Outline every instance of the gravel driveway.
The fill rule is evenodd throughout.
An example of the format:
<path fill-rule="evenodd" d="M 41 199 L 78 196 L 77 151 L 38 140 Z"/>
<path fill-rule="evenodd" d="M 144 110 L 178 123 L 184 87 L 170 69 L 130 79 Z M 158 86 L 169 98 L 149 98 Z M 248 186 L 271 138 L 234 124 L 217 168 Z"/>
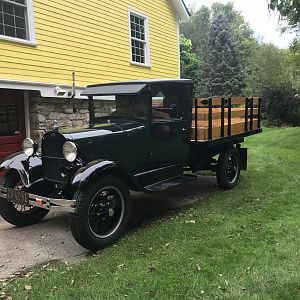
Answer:
<path fill-rule="evenodd" d="M 65 261 L 70 263 L 78 261 L 83 259 L 90 255 L 91 253 L 76 243 L 71 234 L 68 222 L 68 214 L 64 213 L 50 213 L 42 222 L 36 225 L 24 228 L 17 228 L 8 224 L 1 218 L 0 223 L 0 279 L 8 278 L 20 272 L 22 273 L 34 266 L 43 265 L 55 261 Z M 162 215 L 169 210 L 178 208 L 195 202 L 204 197 L 209 193 L 217 189 L 216 180 L 212 177 L 199 177 L 198 179 L 185 185 L 154 195 L 148 195 L 141 193 L 133 193 L 133 214 L 132 219 L 134 226 L 138 226 L 146 218 Z"/>

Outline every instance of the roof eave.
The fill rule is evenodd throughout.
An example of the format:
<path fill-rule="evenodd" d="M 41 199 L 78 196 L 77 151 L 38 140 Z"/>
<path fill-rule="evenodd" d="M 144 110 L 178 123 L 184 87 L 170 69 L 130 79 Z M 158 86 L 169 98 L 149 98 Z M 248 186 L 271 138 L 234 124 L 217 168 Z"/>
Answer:
<path fill-rule="evenodd" d="M 190 16 L 189 10 L 184 2 L 184 0 L 172 0 L 173 3 L 175 7 L 179 17 L 179 20 L 182 22 L 189 20 Z"/>

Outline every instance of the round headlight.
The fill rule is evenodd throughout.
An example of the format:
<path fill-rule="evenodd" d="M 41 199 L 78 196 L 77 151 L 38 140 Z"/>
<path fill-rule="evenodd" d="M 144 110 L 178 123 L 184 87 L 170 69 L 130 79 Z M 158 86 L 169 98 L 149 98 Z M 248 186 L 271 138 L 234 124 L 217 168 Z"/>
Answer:
<path fill-rule="evenodd" d="M 74 162 L 76 159 L 78 154 L 78 150 L 76 145 L 72 142 L 69 141 L 64 144 L 63 149 L 64 157 L 70 162 Z"/>
<path fill-rule="evenodd" d="M 23 140 L 22 147 L 25 155 L 29 157 L 33 156 L 35 154 L 36 148 L 34 141 L 31 139 L 27 138 Z"/>

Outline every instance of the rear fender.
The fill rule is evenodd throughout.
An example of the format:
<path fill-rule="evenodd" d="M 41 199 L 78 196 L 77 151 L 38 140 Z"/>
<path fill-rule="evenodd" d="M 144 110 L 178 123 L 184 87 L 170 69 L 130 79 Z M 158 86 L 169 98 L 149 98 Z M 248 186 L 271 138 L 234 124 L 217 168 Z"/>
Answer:
<path fill-rule="evenodd" d="M 0 171 L 5 171 L 14 170 L 18 172 L 23 183 L 27 188 L 39 181 L 43 179 L 42 172 L 42 161 L 39 156 L 27 157 L 24 153 L 20 152 L 9 156 L 4 160 L 0 166 Z"/>
<path fill-rule="evenodd" d="M 130 189 L 138 191 L 142 190 L 137 183 L 133 177 L 120 166 L 117 162 L 106 160 L 96 160 L 79 169 L 71 181 L 71 185 L 77 189 L 83 189 L 88 186 L 91 181 L 100 176 L 104 176 L 110 174 L 121 177 L 123 179 Z"/>

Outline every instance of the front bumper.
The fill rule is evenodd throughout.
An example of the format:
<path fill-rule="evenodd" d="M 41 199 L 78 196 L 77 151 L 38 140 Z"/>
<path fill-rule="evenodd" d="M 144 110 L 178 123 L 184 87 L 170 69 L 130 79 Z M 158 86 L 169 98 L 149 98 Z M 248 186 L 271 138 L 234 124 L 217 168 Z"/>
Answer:
<path fill-rule="evenodd" d="M 76 210 L 76 200 L 58 199 L 45 197 L 28 193 L 27 193 L 30 207 L 31 206 L 36 207 L 56 212 L 67 212 L 74 213 Z M 8 200 L 7 193 L 8 189 L 3 187 L 0 187 L 0 198 L 5 199 L 13 203 L 15 202 Z"/>

